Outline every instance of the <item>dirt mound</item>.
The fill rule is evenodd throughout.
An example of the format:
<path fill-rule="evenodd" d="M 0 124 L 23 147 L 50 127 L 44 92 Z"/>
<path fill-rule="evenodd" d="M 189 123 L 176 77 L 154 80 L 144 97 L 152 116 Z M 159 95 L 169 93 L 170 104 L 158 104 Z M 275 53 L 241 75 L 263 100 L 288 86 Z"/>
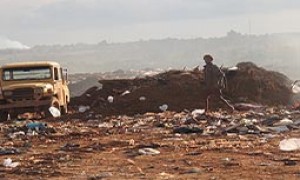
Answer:
<path fill-rule="evenodd" d="M 175 111 L 192 110 L 196 108 L 204 108 L 205 104 L 204 87 L 203 82 L 203 73 L 200 71 L 186 71 L 173 70 L 150 77 L 126 80 L 103 80 L 99 81 L 103 86 L 102 90 L 95 87 L 89 89 L 84 95 L 72 99 L 72 106 L 76 108 L 81 105 L 90 106 L 92 111 L 105 115 L 115 115 L 124 114 L 131 115 L 139 113 L 154 112 L 160 112 L 160 106 L 166 104 L 169 110 Z M 227 87 L 224 93 L 226 98 L 234 102 L 253 102 L 265 105 L 287 105 L 290 99 L 291 94 L 287 84 L 291 83 L 287 77 L 279 73 L 266 70 L 248 62 L 238 64 L 238 71 L 226 73 L 227 79 Z M 217 101 L 212 103 L 212 107 L 224 107 L 224 104 Z M 108 96 L 113 96 L 113 103 L 107 101 Z"/>
<path fill-rule="evenodd" d="M 228 87 L 225 92 L 231 97 L 233 101 L 243 101 L 262 104 L 267 105 L 286 105 L 289 103 L 291 96 L 290 84 L 293 82 L 284 75 L 280 73 L 272 71 L 268 71 L 262 68 L 261 68 L 250 62 L 244 62 L 237 64 L 239 70 L 233 74 L 227 74 Z"/>

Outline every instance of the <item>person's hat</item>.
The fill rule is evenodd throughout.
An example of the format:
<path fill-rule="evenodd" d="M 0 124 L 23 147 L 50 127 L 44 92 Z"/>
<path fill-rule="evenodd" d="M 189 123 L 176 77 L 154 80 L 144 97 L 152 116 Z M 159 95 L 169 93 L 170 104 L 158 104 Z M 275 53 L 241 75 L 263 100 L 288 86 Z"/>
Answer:
<path fill-rule="evenodd" d="M 213 61 L 213 57 L 209 54 L 206 54 L 206 56 L 205 54 L 203 58 L 204 60 Z"/>

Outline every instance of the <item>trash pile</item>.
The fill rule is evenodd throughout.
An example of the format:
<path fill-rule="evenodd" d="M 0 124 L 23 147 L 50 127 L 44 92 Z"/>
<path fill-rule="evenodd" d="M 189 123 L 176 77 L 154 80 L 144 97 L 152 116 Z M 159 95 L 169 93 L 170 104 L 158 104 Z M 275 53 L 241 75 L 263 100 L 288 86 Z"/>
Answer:
<path fill-rule="evenodd" d="M 101 80 L 101 90 L 97 87 L 92 87 L 81 96 L 73 98 L 71 101 L 73 107 L 77 110 L 81 106 L 88 106 L 89 112 L 93 112 L 104 116 L 109 115 L 120 115 L 124 114 L 128 115 L 141 114 L 148 112 L 161 112 L 167 110 L 180 112 L 186 109 L 191 110 L 199 108 L 204 108 L 206 99 L 204 91 L 205 85 L 203 85 L 203 73 L 198 70 L 189 71 L 185 70 L 173 70 L 153 76 L 144 78 L 113 80 Z M 226 73 L 227 87 L 224 91 L 225 98 L 228 99 L 239 107 L 241 103 L 262 106 L 266 105 L 270 106 L 287 105 L 290 101 L 292 94 L 290 87 L 291 82 L 287 77 L 277 72 L 268 71 L 249 62 L 237 64 L 237 71 L 230 71 Z M 211 105 L 215 110 L 220 107 L 226 107 L 219 101 L 212 101 Z"/>

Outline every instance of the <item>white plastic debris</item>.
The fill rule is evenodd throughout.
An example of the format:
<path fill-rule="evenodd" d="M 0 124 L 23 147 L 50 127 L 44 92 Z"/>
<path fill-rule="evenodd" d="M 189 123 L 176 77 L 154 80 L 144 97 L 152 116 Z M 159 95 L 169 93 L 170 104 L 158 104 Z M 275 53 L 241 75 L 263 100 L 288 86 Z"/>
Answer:
<path fill-rule="evenodd" d="M 201 115 L 205 113 L 205 110 L 203 109 L 194 109 L 196 110 L 192 111 L 192 115 L 194 116 L 197 115 Z"/>
<path fill-rule="evenodd" d="M 141 101 L 145 101 L 146 99 L 146 97 L 142 96 L 138 99 Z"/>
<path fill-rule="evenodd" d="M 49 108 L 49 111 L 54 118 L 60 117 L 61 115 L 61 114 L 60 110 L 55 107 L 54 108 L 53 106 Z"/>
<path fill-rule="evenodd" d="M 138 150 L 139 154 L 144 155 L 156 155 L 160 154 L 160 151 L 157 150 L 152 148 L 143 148 Z"/>
<path fill-rule="evenodd" d="M 292 85 L 292 92 L 296 94 L 300 93 L 300 81 L 299 80 L 295 81 Z"/>
<path fill-rule="evenodd" d="M 107 100 L 108 100 L 109 103 L 113 103 L 114 99 L 114 97 L 112 96 L 108 96 Z"/>
<path fill-rule="evenodd" d="M 88 106 L 79 106 L 78 112 L 79 111 L 81 113 L 83 113 L 90 109 L 90 107 Z"/>
<path fill-rule="evenodd" d="M 164 112 L 168 109 L 168 105 L 166 104 L 162 104 L 164 105 L 159 106 L 159 109 Z"/>
<path fill-rule="evenodd" d="M 289 119 L 285 118 L 283 119 L 278 122 L 273 125 L 275 126 L 284 126 L 293 125 L 293 121 Z"/>
<path fill-rule="evenodd" d="M 300 150 L 300 139 L 298 138 L 291 138 L 289 139 L 285 139 L 280 142 L 279 146 L 281 151 L 293 151 Z"/>
<path fill-rule="evenodd" d="M 192 114 L 193 119 L 197 119 L 201 117 L 205 112 L 205 110 L 203 109 L 197 109 L 193 110 L 191 114 Z"/>
<path fill-rule="evenodd" d="M 3 161 L 3 166 L 7 167 L 14 168 L 20 165 L 20 163 L 18 162 L 12 162 L 12 159 L 10 158 L 8 158 Z"/>
<path fill-rule="evenodd" d="M 233 67 L 228 68 L 228 71 L 237 71 L 238 69 L 239 68 L 235 66 Z"/>
<path fill-rule="evenodd" d="M 127 90 L 121 94 L 121 96 L 125 96 L 126 95 L 131 93 L 129 92 L 131 91 Z"/>

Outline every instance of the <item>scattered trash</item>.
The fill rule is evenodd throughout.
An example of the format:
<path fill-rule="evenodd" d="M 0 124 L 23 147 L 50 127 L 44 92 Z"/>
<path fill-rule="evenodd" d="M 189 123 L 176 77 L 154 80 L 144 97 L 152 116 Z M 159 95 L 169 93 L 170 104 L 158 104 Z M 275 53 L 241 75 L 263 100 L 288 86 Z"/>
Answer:
<path fill-rule="evenodd" d="M 295 151 L 300 149 L 300 139 L 298 138 L 291 138 L 289 139 L 285 139 L 281 141 L 280 142 L 279 146 L 281 151 Z"/>
<path fill-rule="evenodd" d="M 159 172 L 159 176 L 161 176 L 161 178 L 159 178 L 159 179 L 163 178 L 161 179 L 174 179 L 175 176 L 171 174 L 164 172 L 160 173 Z"/>
<path fill-rule="evenodd" d="M 26 123 L 26 128 L 27 126 L 28 130 L 32 130 L 33 132 L 33 130 L 37 132 L 44 131 L 46 130 L 47 126 L 47 124 L 42 122 L 31 122 L 27 124 Z"/>
<path fill-rule="evenodd" d="M 243 111 L 256 110 L 260 110 L 264 108 L 264 106 L 254 104 L 244 103 L 236 103 L 235 105 L 234 103 L 234 107 L 236 110 Z"/>
<path fill-rule="evenodd" d="M 152 148 L 141 148 L 143 149 L 139 149 L 138 151 L 140 155 L 156 155 L 160 154 L 160 151 L 157 150 Z"/>
<path fill-rule="evenodd" d="M 194 167 L 195 168 L 188 169 L 186 173 L 191 174 L 198 174 L 203 172 L 204 171 L 198 168 Z"/>
<path fill-rule="evenodd" d="M 60 110 L 55 107 L 51 106 L 53 107 L 51 107 L 48 109 L 51 114 L 54 118 L 60 117 L 61 115 L 61 114 Z"/>
<path fill-rule="evenodd" d="M 290 129 L 286 126 L 279 126 L 275 127 L 267 127 L 267 129 L 273 132 L 279 133 L 288 132 Z"/>
<path fill-rule="evenodd" d="M 121 94 L 121 96 L 125 96 L 126 95 L 131 93 L 129 92 L 131 91 L 127 90 Z"/>
<path fill-rule="evenodd" d="M 13 139 L 17 137 L 26 135 L 24 131 L 18 131 L 20 132 L 9 133 L 8 136 L 12 139 Z"/>
<path fill-rule="evenodd" d="M 83 113 L 90 109 L 90 107 L 88 106 L 79 106 L 78 111 L 81 113 Z"/>
<path fill-rule="evenodd" d="M 193 110 L 191 114 L 192 114 L 193 118 L 193 119 L 197 119 L 203 115 L 205 113 L 205 109 L 197 109 Z"/>
<path fill-rule="evenodd" d="M 0 147 L 0 155 L 5 155 L 18 154 L 22 152 L 18 149 L 13 147 Z"/>
<path fill-rule="evenodd" d="M 20 165 L 20 163 L 18 162 L 13 162 L 11 158 L 8 158 L 3 161 L 3 166 L 11 168 L 14 168 Z"/>
<path fill-rule="evenodd" d="M 142 96 L 138 99 L 141 101 L 145 101 L 146 99 L 146 97 L 144 96 Z"/>
<path fill-rule="evenodd" d="M 162 104 L 164 105 L 159 106 L 159 109 L 164 112 L 168 109 L 168 105 L 166 104 Z"/>
<path fill-rule="evenodd" d="M 88 180 L 96 180 L 105 179 L 110 177 L 114 175 L 113 174 L 108 172 L 103 172 L 105 173 L 101 173 L 89 176 L 87 179 Z"/>
<path fill-rule="evenodd" d="M 70 143 L 66 143 L 65 145 L 61 147 L 61 150 L 67 151 L 71 151 L 79 149 L 80 145 L 81 144 Z"/>
<path fill-rule="evenodd" d="M 293 121 L 289 119 L 285 118 L 286 119 L 283 119 L 278 122 L 273 124 L 275 126 L 284 126 L 293 125 Z"/>
<path fill-rule="evenodd" d="M 203 129 L 198 127 L 193 126 L 191 127 L 187 126 L 184 126 L 176 128 L 173 130 L 173 133 L 185 134 L 196 133 L 201 133 L 199 134 L 203 133 Z"/>
<path fill-rule="evenodd" d="M 296 94 L 300 93 L 300 80 L 296 80 L 292 85 L 292 91 L 295 95 Z"/>
<path fill-rule="evenodd" d="M 237 71 L 238 69 L 238 67 L 234 66 L 235 67 L 231 67 L 226 70 L 228 71 Z"/>
<path fill-rule="evenodd" d="M 284 160 L 284 165 L 289 166 L 293 166 L 297 165 L 296 161 L 292 160 Z"/>
<path fill-rule="evenodd" d="M 113 103 L 114 99 L 114 97 L 112 96 L 108 96 L 107 100 L 108 100 L 109 103 Z"/>

